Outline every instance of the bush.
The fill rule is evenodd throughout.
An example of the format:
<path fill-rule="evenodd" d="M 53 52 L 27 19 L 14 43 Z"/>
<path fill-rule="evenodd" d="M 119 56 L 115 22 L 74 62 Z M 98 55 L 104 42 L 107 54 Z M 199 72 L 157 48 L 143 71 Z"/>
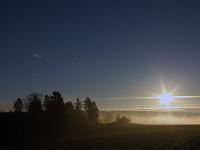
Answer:
<path fill-rule="evenodd" d="M 121 117 L 118 115 L 116 118 L 115 123 L 120 124 L 128 124 L 132 121 L 127 117 L 125 116 Z"/>

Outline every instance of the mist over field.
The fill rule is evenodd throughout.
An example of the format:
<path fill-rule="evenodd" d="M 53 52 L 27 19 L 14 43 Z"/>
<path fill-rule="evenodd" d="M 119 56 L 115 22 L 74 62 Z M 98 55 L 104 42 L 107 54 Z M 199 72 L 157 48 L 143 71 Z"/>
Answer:
<path fill-rule="evenodd" d="M 106 123 L 114 121 L 117 115 L 124 116 L 128 117 L 131 121 L 132 123 L 141 124 L 192 124 L 200 124 L 200 112 L 199 112 L 194 108 L 195 109 L 190 109 L 172 110 L 138 110 L 134 111 L 132 110 L 128 111 L 122 110 L 124 111 L 101 111 L 100 114 L 100 120 L 102 123 Z"/>
<path fill-rule="evenodd" d="M 103 123 L 111 122 L 114 121 L 117 115 L 124 116 L 128 117 L 131 121 L 132 123 L 141 124 L 200 124 L 200 109 L 199 105 L 200 103 L 199 99 L 177 99 L 171 102 L 168 106 L 166 105 L 162 105 L 159 100 L 153 100 L 155 99 L 147 100 L 133 100 L 129 99 L 125 100 L 120 99 L 118 100 L 112 100 L 105 102 L 107 103 L 100 102 L 98 103 L 100 107 L 101 112 L 100 113 L 100 121 Z"/>

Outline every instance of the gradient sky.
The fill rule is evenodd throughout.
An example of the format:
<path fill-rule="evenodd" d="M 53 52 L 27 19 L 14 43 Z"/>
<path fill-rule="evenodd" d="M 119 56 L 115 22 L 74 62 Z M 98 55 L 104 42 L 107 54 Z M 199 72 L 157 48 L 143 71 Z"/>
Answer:
<path fill-rule="evenodd" d="M 176 94 L 183 95 L 199 95 L 200 87 L 200 2 L 196 1 L 172 0 L 130 0 L 105 0 L 78 1 L 50 0 L 46 1 L 36 0 L 11 0 L 0 2 L 0 70 L 0 101 L 13 101 L 18 97 L 22 97 L 34 92 L 49 93 L 54 89 L 59 90 L 66 98 L 91 96 L 96 100 L 106 103 L 106 98 L 129 96 L 149 96 L 145 91 L 161 92 L 159 81 L 160 79 L 164 80 L 167 88 L 170 89 L 177 85 L 181 87 Z"/>

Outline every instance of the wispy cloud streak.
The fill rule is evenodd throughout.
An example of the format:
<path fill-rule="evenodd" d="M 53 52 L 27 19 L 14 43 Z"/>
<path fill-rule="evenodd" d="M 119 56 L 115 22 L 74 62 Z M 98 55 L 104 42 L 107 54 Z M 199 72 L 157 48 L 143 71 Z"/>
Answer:
<path fill-rule="evenodd" d="M 111 97 L 106 99 L 109 100 L 138 100 L 143 99 L 141 100 L 150 99 L 158 99 L 161 97 L 159 96 L 153 96 L 151 97 Z M 176 99 L 190 99 L 193 98 L 191 99 L 200 98 L 200 96 L 173 96 L 175 100 Z"/>
<path fill-rule="evenodd" d="M 33 57 L 37 58 L 41 58 L 43 57 L 39 54 L 35 53 L 34 52 Z"/>

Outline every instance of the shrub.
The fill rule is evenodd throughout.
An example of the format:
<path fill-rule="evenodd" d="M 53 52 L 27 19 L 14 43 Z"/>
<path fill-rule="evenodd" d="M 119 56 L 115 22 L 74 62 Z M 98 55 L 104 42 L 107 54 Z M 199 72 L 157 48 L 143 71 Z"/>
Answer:
<path fill-rule="evenodd" d="M 120 124 L 129 124 L 131 121 L 128 117 L 124 116 L 120 117 L 118 114 L 115 121 L 115 123 Z"/>

